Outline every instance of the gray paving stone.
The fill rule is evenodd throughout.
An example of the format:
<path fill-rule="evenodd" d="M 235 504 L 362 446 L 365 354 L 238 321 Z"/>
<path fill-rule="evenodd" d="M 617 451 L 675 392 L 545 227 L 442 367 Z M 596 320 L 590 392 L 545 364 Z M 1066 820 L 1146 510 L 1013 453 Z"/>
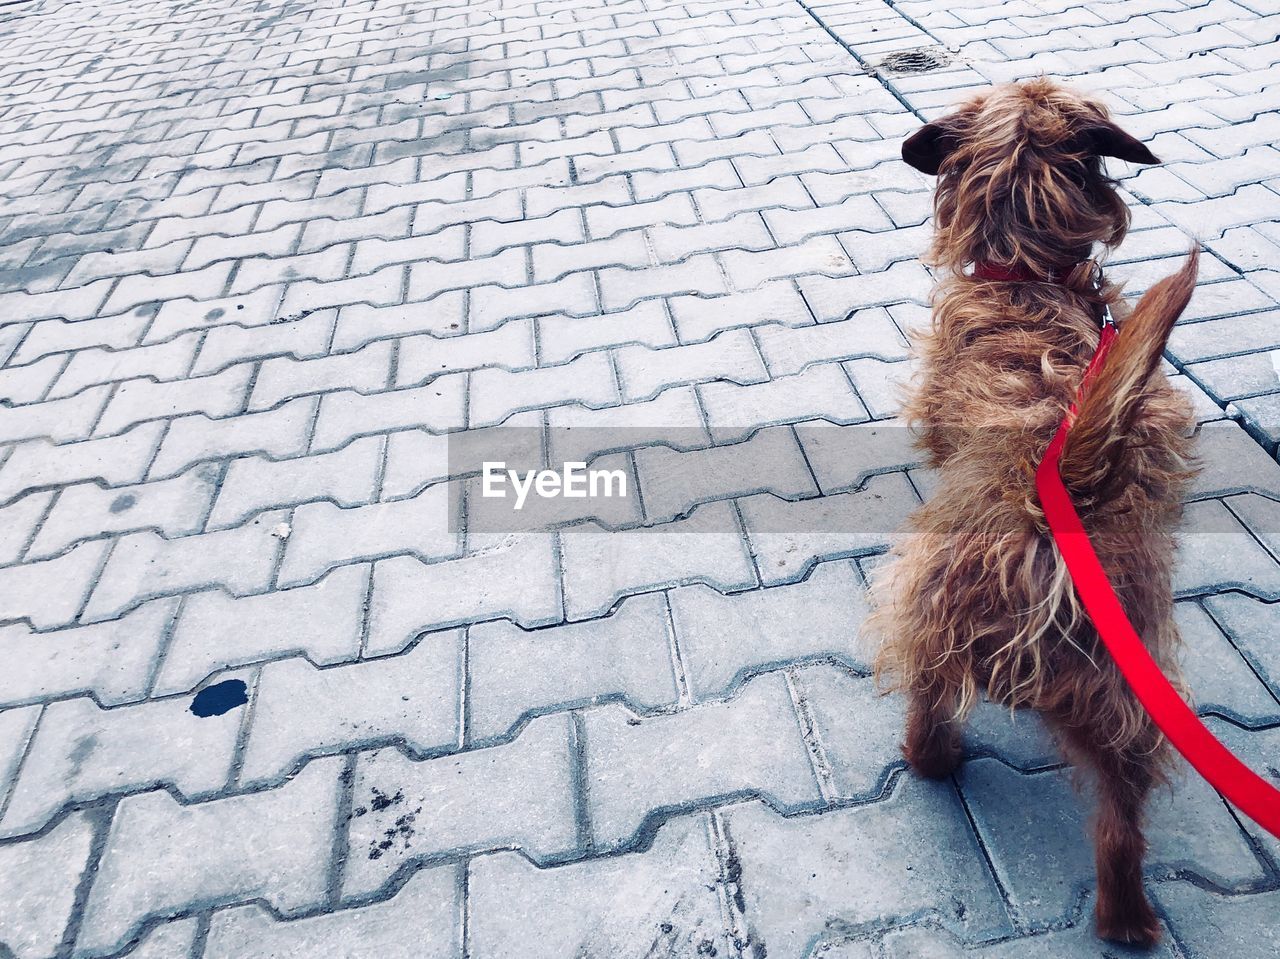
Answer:
<path fill-rule="evenodd" d="M 389 341 L 370 344 L 355 352 L 302 360 L 283 358 L 269 359 L 263 363 L 254 382 L 248 409 L 254 411 L 272 408 L 285 399 L 335 389 L 353 389 L 362 393 L 375 392 L 387 388 L 391 370 L 392 345 Z"/>
<path fill-rule="evenodd" d="M 154 304 L 146 304 L 136 309 L 153 317 L 143 338 L 146 343 L 162 342 L 190 330 L 222 326 L 231 317 L 235 322 L 247 326 L 261 326 L 270 324 L 280 317 L 279 306 L 282 292 L 280 287 L 267 287 L 254 292 L 213 299 L 193 299 L 189 297 L 168 300 L 156 308 Z"/>
<path fill-rule="evenodd" d="M 374 499 L 377 476 L 382 460 L 383 441 L 375 436 L 357 440 L 334 452 L 283 460 L 274 460 L 260 456 L 244 457 L 233 460 L 228 466 L 209 517 L 208 529 L 235 528 L 263 510 L 324 499 L 348 507 L 362 506 Z"/>
<path fill-rule="evenodd" d="M 369 656 L 397 653 L 422 632 L 506 615 L 518 624 L 530 628 L 555 622 L 562 618 L 559 580 L 551 534 L 527 533 L 495 538 L 480 549 L 460 558 L 426 565 L 406 556 L 375 562 L 365 651 Z"/>
<path fill-rule="evenodd" d="M 195 944 L 199 920 L 194 918 L 171 920 L 154 928 L 144 936 L 141 943 L 129 955 L 134 959 L 167 959 L 174 956 L 189 955 Z"/>
<path fill-rule="evenodd" d="M 664 389 L 672 386 L 713 380 L 747 384 L 764 382 L 768 376 L 752 337 L 746 329 L 726 332 L 700 344 L 655 350 L 642 346 L 627 346 L 616 351 L 614 357 L 625 402 L 640 402 L 654 397 Z"/>
<path fill-rule="evenodd" d="M 0 621 L 26 619 L 37 629 L 44 630 L 69 625 L 79 612 L 107 553 L 109 544 L 104 540 L 79 545 L 54 559 L 0 568 Z M 60 584 L 57 590 L 47 588 L 50 581 Z"/>
<path fill-rule="evenodd" d="M 527 631 L 502 620 L 477 624 L 468 631 L 468 736 L 471 743 L 504 736 L 527 713 L 618 698 L 638 709 L 652 709 L 675 703 L 678 693 L 671 662 L 665 604 L 660 594 L 645 594 L 624 600 L 613 614 L 598 620 Z M 574 663 L 574 669 L 564 669 L 565 663 Z"/>
<path fill-rule="evenodd" d="M 186 598 L 157 677 L 155 692 L 159 695 L 186 692 L 218 670 L 301 653 L 320 666 L 355 661 L 360 654 L 363 613 L 370 571 L 367 565 L 340 567 L 311 586 L 237 599 L 215 590 L 197 593 Z"/>
<path fill-rule="evenodd" d="M 1183 363 L 1262 350 L 1275 350 L 1280 347 L 1280 336 L 1277 332 L 1277 320 L 1280 316 L 1273 311 L 1232 316 L 1200 323 L 1178 324 L 1169 340 L 1169 351 Z"/>
<path fill-rule="evenodd" d="M 72 917 L 78 881 L 89 862 L 94 826 L 91 814 L 82 813 L 68 817 L 43 836 L 22 842 L 0 845 L 0 941 L 17 959 L 34 959 L 54 954 Z"/>
<path fill-rule="evenodd" d="M 684 452 L 661 446 L 641 448 L 635 452 L 636 470 L 648 521 L 652 523 L 668 522 L 685 513 L 696 503 L 765 491 L 788 499 L 817 494 L 817 488 L 795 435 L 788 427 L 765 428 L 742 443 Z"/>
<path fill-rule="evenodd" d="M 1280 767 L 1276 763 L 1278 736 L 1276 727 L 1251 732 L 1217 718 L 1209 717 L 1205 721 L 1211 732 L 1244 763 L 1270 784 L 1280 789 Z M 1274 863 L 1280 854 L 1280 839 L 1263 829 L 1246 815 L 1239 814 L 1239 825 L 1249 834 L 1255 846 L 1266 851 Z"/>
<path fill-rule="evenodd" d="M 585 272 L 572 274 L 554 282 L 510 289 L 496 286 L 481 287 L 470 291 L 469 330 L 474 332 L 496 328 L 513 319 L 553 314 L 594 315 L 599 309 L 598 294 L 593 274 Z M 631 305 L 627 303 L 607 308 L 614 310 Z"/>
<path fill-rule="evenodd" d="M 886 360 L 906 358 L 906 344 L 888 312 L 882 309 L 862 311 L 843 321 L 794 328 L 774 325 L 762 325 L 757 332 L 761 351 L 773 376 L 787 376 L 800 372 L 808 366 L 832 360 L 845 360 L 863 356 L 873 356 Z"/>
<path fill-rule="evenodd" d="M 850 382 L 838 364 L 824 364 L 810 367 L 792 377 L 781 377 L 757 385 L 741 386 L 725 383 L 712 383 L 701 386 L 699 391 L 713 435 L 722 443 L 742 439 L 760 425 L 816 419 L 845 424 L 863 421 L 867 418 L 866 409 L 856 395 Z"/>
<path fill-rule="evenodd" d="M 570 955 L 611 956 L 620 959 L 639 959 L 645 955 L 712 956 L 731 954 L 731 943 L 721 914 L 722 874 L 706 815 L 681 817 L 660 827 L 650 848 L 641 852 L 541 870 L 511 851 L 477 857 L 469 868 L 469 938 L 476 953 L 503 959 L 553 959 Z M 562 915 L 562 905 L 571 901 L 576 907 Z"/>
<path fill-rule="evenodd" d="M 1273 627 L 1280 624 L 1280 607 L 1264 603 L 1241 594 L 1230 592 L 1204 598 L 1204 606 L 1229 637 L 1231 642 L 1248 661 L 1250 666 L 1271 690 L 1274 696 L 1280 696 L 1280 650 L 1276 649 L 1272 638 L 1275 634 Z M 1232 690 L 1231 695 L 1235 697 L 1236 691 Z"/>
<path fill-rule="evenodd" d="M 344 510 L 330 503 L 308 504 L 294 511 L 291 534 L 279 575 L 279 584 L 285 587 L 312 581 L 331 567 L 362 559 L 397 554 L 410 554 L 428 562 L 458 555 L 461 547 L 458 525 L 449 518 L 453 506 L 447 486 L 437 484 L 411 499 Z"/>
<path fill-rule="evenodd" d="M 880 694 L 873 679 L 827 665 L 819 665 L 798 670 L 793 674 L 795 694 L 799 707 L 812 717 L 813 735 L 822 748 L 821 756 L 829 773 L 824 784 L 824 798 L 864 799 L 877 797 L 892 769 L 904 765 L 900 749 L 905 711 L 903 699 L 897 696 L 887 697 Z"/>
<path fill-rule="evenodd" d="M 163 383 L 140 379 L 127 381 L 116 388 L 94 430 L 96 436 L 110 436 L 147 420 L 174 417 L 190 413 L 201 413 L 210 417 L 232 416 L 242 411 L 252 374 L 249 364 L 241 364 L 216 375 Z"/>
<path fill-rule="evenodd" d="M 553 408 L 545 413 L 549 428 L 548 455 L 552 462 L 589 461 L 604 451 L 662 444 L 677 449 L 705 448 L 711 441 L 693 388 L 672 388 L 651 401 L 597 410 L 573 406 Z"/>
<path fill-rule="evenodd" d="M 1222 713 L 1240 718 L 1243 722 L 1263 722 L 1280 718 L 1280 704 L 1255 673 L 1250 660 L 1245 659 L 1205 610 L 1197 603 L 1183 602 L 1175 605 L 1175 617 L 1183 640 L 1182 667 L 1198 710 Z M 1210 609 L 1219 608 L 1210 604 L 1233 597 L 1255 608 L 1252 601 L 1239 593 L 1205 598 Z M 1265 620 L 1265 612 L 1258 610 L 1259 619 Z"/>
<path fill-rule="evenodd" d="M 214 327 L 206 333 L 191 370 L 193 376 L 214 373 L 234 364 L 259 357 L 285 355 L 301 360 L 323 356 L 327 350 L 336 320 L 336 311 L 318 311 L 296 320 L 274 323 L 268 326 L 244 327 L 229 323 Z"/>
<path fill-rule="evenodd" d="M 15 784 L 20 765 L 25 755 L 43 708 L 37 704 L 0 711 L 0 804 L 6 803 Z"/>
<path fill-rule="evenodd" d="M 1221 403 L 1264 393 L 1274 392 L 1280 389 L 1280 377 L 1272 361 L 1272 355 L 1269 351 L 1187 365 L 1187 372 Z"/>
<path fill-rule="evenodd" d="M 1188 505 L 1180 534 L 1174 577 L 1175 593 L 1179 596 L 1199 595 L 1234 587 L 1264 598 L 1280 598 L 1280 568 L 1222 501 L 1203 501 Z M 1253 494 L 1233 498 L 1233 505 L 1244 504 Z"/>
<path fill-rule="evenodd" d="M 428 302 L 386 307 L 376 307 L 365 304 L 343 305 L 339 310 L 331 347 L 335 351 L 351 350 L 378 339 L 423 333 L 444 337 L 457 334 L 466 318 L 463 292 L 443 293 Z"/>
<path fill-rule="evenodd" d="M 898 470 L 918 462 L 920 455 L 915 448 L 913 433 L 898 420 L 847 426 L 835 426 L 824 423 L 813 424 L 805 423 L 796 427 L 796 434 L 820 488 L 826 494 L 860 487 L 871 477 L 880 473 Z"/>
<path fill-rule="evenodd" d="M 755 669 L 784 663 L 830 657 L 861 666 L 863 652 L 856 647 L 858 626 L 867 613 L 863 588 L 855 571 L 847 561 L 820 564 L 806 581 L 792 585 L 725 595 L 703 586 L 682 587 L 669 593 L 673 621 L 691 692 L 696 700 L 719 698 L 729 693 L 734 685 Z M 815 620 L 809 613 L 820 608 L 824 614 Z"/>
<path fill-rule="evenodd" d="M 1117 955 L 1128 955 L 1124 947 L 1111 943 L 1101 946 L 1087 917 L 1092 913 L 1092 901 L 1085 903 L 1081 911 L 1084 917 L 1069 928 L 1026 936 L 1002 942 L 967 947 L 956 938 L 940 931 L 920 926 L 891 932 L 882 939 L 883 954 L 889 959 L 951 959 L 962 956 L 978 959 L 1097 959 L 1101 947 Z M 1174 947 L 1167 939 L 1151 949 L 1140 953 L 1164 959 L 1175 956 Z M 836 952 L 819 954 L 825 959 L 844 959 L 844 953 Z"/>
<path fill-rule="evenodd" d="M 729 292 L 714 259 L 705 253 L 678 264 L 655 266 L 641 269 L 609 268 L 598 271 L 601 303 L 606 310 L 614 311 L 630 307 L 642 299 L 657 295 L 670 296 L 685 294 L 711 295 Z"/>
<path fill-rule="evenodd" d="M 755 584 L 755 578 L 734 510 L 729 503 L 710 503 L 693 511 L 686 519 L 656 527 L 602 534 L 598 531 L 579 527 L 561 533 L 565 586 L 565 603 L 569 618 L 580 619 L 603 614 L 621 595 L 699 580 L 725 590 L 746 588 Z"/>
<path fill-rule="evenodd" d="M 520 372 L 512 372 L 496 368 L 487 368 L 471 374 L 468 404 L 468 427 L 475 428 L 501 423 L 513 412 L 574 402 L 593 408 L 614 405 L 619 401 L 617 380 L 606 352 L 585 353 L 567 364 Z"/>
<path fill-rule="evenodd" d="M 350 391 L 331 392 L 322 396 L 312 438 L 312 450 L 316 452 L 335 449 L 346 444 L 353 437 L 410 428 L 424 428 L 437 432 L 463 428 L 466 400 L 463 374 L 443 376 L 423 387 L 387 391 L 366 396 Z"/>
<path fill-rule="evenodd" d="M 0 370 L 0 403 L 15 405 L 38 402 L 45 398 L 55 380 L 59 377 L 68 361 L 62 356 L 49 356 L 29 364 Z"/>
<path fill-rule="evenodd" d="M 828 497 L 790 502 L 761 493 L 741 500 L 739 505 L 762 582 L 766 585 L 796 581 L 815 561 L 880 552 L 886 548 L 918 502 L 913 488 L 903 472 L 871 477 L 861 489 Z"/>
<path fill-rule="evenodd" d="M 1213 424 L 1201 429 L 1197 436 L 1196 454 L 1200 462 L 1200 470 L 1192 482 L 1191 495 L 1196 498 L 1251 490 L 1280 497 L 1280 469 L 1273 458 L 1236 423 L 1226 422 Z"/>
<path fill-rule="evenodd" d="M 181 417 L 170 422 L 150 469 L 152 479 L 180 474 L 190 466 L 203 460 L 216 459 L 256 452 L 279 458 L 299 455 L 305 451 L 315 409 L 315 400 L 299 398 L 271 411 L 218 420 L 199 415 Z"/>
<path fill-rule="evenodd" d="M 207 798 L 226 786 L 245 707 L 214 716 L 199 717 L 192 712 L 189 698 L 158 700 L 105 711 L 86 698 L 80 697 L 47 705 L 0 825 L 0 833 L 9 836 L 24 835 L 39 829 L 67 803 L 93 800 L 109 794 L 152 789 L 171 784 L 187 800 Z M 227 677 L 244 681 L 245 673 Z"/>
<path fill-rule="evenodd" d="M 379 903 L 293 921 L 278 921 L 260 906 L 250 905 L 215 912 L 202 955 L 206 959 L 237 959 L 254 954 L 269 955 L 278 959 L 308 959 L 321 953 L 343 959 L 358 959 L 363 956 L 409 954 L 422 959 L 451 959 L 460 953 L 459 917 L 462 908 L 456 867 L 448 865 L 416 871 L 392 899 Z"/>
<path fill-rule="evenodd" d="M 461 675 L 461 636 L 455 632 L 431 635 L 403 656 L 320 669 L 297 657 L 269 663 L 262 670 L 254 697 L 253 718 L 239 779 L 245 785 L 264 785 L 289 773 L 305 757 L 334 752 L 354 746 L 397 741 L 422 754 L 454 747 L 459 740 L 459 679 Z M 307 710 L 298 710 L 299 703 L 309 704 Z"/>
<path fill-rule="evenodd" d="M 335 758 L 312 761 L 284 787 L 185 807 L 162 791 L 124 798 L 117 809 L 85 910 L 77 948 L 92 955 L 118 950 L 148 916 L 169 916 L 198 904 L 233 904 L 259 898 L 283 914 L 296 913 L 323 905 L 337 808 L 342 760 Z"/>
<path fill-rule="evenodd" d="M 960 782 L 978 830 L 1017 916 L 1039 925 L 1062 918 L 1072 909 L 1080 890 L 1094 885 L 1093 845 L 1086 837 L 1083 800 L 1074 793 L 1064 772 L 1022 775 L 989 758 L 966 762 L 960 773 Z M 1233 818 L 1211 788 L 1190 771 L 1176 779 L 1172 792 L 1163 789 L 1152 794 L 1149 804 L 1147 875 L 1157 875 L 1184 869 L 1228 887 L 1260 877 L 1261 867 Z"/>
<path fill-rule="evenodd" d="M 114 437 L 76 443 L 54 444 L 38 440 L 21 443 L 0 469 L 0 501 L 8 500 L 25 490 L 64 485 L 84 480 L 101 480 L 111 485 L 134 483 L 142 479 L 164 431 L 161 423 L 147 423 Z"/>
<path fill-rule="evenodd" d="M 208 512 L 219 473 L 218 468 L 205 466 L 168 480 L 105 489 L 94 484 L 79 484 L 63 489 L 30 548 L 28 558 L 51 557 L 78 541 L 105 533 L 118 533 L 153 528 L 169 538 L 200 531 Z"/>
<path fill-rule="evenodd" d="M 112 388 L 105 386 L 87 389 L 73 396 L 50 401 L 11 407 L 0 405 L 0 444 L 30 439 L 46 439 L 56 443 L 67 443 L 88 438 L 93 427 L 108 400 Z"/>
<path fill-rule="evenodd" d="M 759 802 L 731 807 L 723 813 L 729 861 L 739 865 L 737 909 L 752 942 L 766 944 L 770 954 L 802 955 L 838 930 L 909 915 L 925 915 L 968 940 L 1005 933 L 1011 928 L 995 884 L 953 788 L 903 777 L 883 802 L 783 820 Z"/>
<path fill-rule="evenodd" d="M 10 665 L 0 677 L 0 703 L 7 705 L 88 692 L 106 707 L 144 699 L 155 659 L 177 606 L 171 599 L 148 603 L 114 621 L 37 634 L 21 623 L 0 627 L 0 654 Z"/>
<path fill-rule="evenodd" d="M 628 311 L 588 317 L 558 316 L 543 316 L 536 321 L 540 353 L 543 363 L 558 363 L 572 359 L 583 353 L 604 347 L 638 343 L 657 348 L 675 344 L 675 334 L 666 309 L 661 301 L 643 301 Z"/>
<path fill-rule="evenodd" d="M 833 278 L 819 275 L 803 277 L 796 281 L 808 305 L 819 322 L 827 322 L 846 318 L 859 309 L 908 301 L 927 303 L 930 283 L 927 271 L 920 264 L 913 262 L 899 262 L 880 272 L 864 275 Z"/>
<path fill-rule="evenodd" d="M 1280 896 L 1275 892 L 1265 892 L 1253 895 L 1227 897 L 1199 888 L 1188 882 L 1169 882 L 1156 887 L 1154 895 L 1170 916 L 1170 924 L 1180 943 L 1193 955 L 1208 956 L 1225 952 L 1243 959 L 1261 959 L 1274 954 L 1280 947 L 1280 933 L 1273 920 Z"/>
<path fill-rule="evenodd" d="M 400 341 L 396 372 L 395 386 L 402 387 L 422 384 L 445 373 L 495 366 L 514 371 L 528 369 L 536 365 L 534 323 L 528 320 L 519 320 L 506 323 L 494 330 L 453 337 L 437 337 L 429 334 L 407 337 Z"/>
<path fill-rule="evenodd" d="M 512 468 L 528 469 L 542 466 L 543 460 L 542 416 L 537 410 L 515 415 L 497 427 L 458 431 L 441 435 L 415 430 L 398 431 L 388 435 L 386 461 L 381 487 L 381 499 L 385 501 L 410 497 L 419 494 L 431 484 L 467 475 L 479 475 L 484 461 L 503 460 Z"/>
<path fill-rule="evenodd" d="M 152 532 L 131 533 L 116 541 L 85 609 L 85 622 L 94 622 L 114 618 L 143 600 L 162 595 L 170 595 L 218 585 L 235 595 L 245 595 L 264 591 L 268 585 L 278 551 L 279 541 L 273 530 L 285 518 L 283 513 L 264 513 L 250 525 L 235 529 L 167 540 Z"/>
<path fill-rule="evenodd" d="M 163 343 L 124 350 L 84 349 L 75 352 L 50 392 L 49 398 L 71 396 L 90 386 L 144 377 L 164 381 L 182 378 L 191 367 L 199 342 L 199 333 L 189 333 Z"/>
<path fill-rule="evenodd" d="M 797 809 L 819 801 L 818 787 L 785 682 L 781 674 L 770 674 L 750 681 L 732 701 L 699 705 L 679 713 L 637 721 L 623 706 L 612 704 L 585 713 L 587 798 L 595 851 L 623 846 L 637 834 L 651 811 L 673 809 L 709 799 L 762 794 L 783 809 Z"/>
<path fill-rule="evenodd" d="M 0 508 L 0 565 L 7 565 L 18 561 L 44 518 L 55 494 L 51 491 L 23 496 L 8 505 Z"/>
<path fill-rule="evenodd" d="M 406 862 L 448 853 L 515 847 L 538 862 L 570 853 L 580 842 L 575 818 L 571 716 L 562 714 L 534 720 L 511 743 L 415 763 L 392 748 L 361 754 L 356 769 L 343 890 L 347 898 L 377 891 Z M 487 797 L 483 806 L 472 801 L 477 794 Z"/>
<path fill-rule="evenodd" d="M 1242 423 L 1247 430 L 1269 449 L 1274 450 L 1276 445 L 1280 440 L 1280 394 L 1271 394 L 1266 396 L 1243 400 L 1230 404 L 1237 410 Z"/>
<path fill-rule="evenodd" d="M 742 326 L 755 326 L 771 322 L 792 326 L 805 326 L 814 324 L 813 315 L 793 284 L 779 281 L 762 285 L 750 292 L 711 297 L 694 296 L 674 297 L 669 300 L 672 316 L 681 342 L 700 342 L 722 330 Z"/>

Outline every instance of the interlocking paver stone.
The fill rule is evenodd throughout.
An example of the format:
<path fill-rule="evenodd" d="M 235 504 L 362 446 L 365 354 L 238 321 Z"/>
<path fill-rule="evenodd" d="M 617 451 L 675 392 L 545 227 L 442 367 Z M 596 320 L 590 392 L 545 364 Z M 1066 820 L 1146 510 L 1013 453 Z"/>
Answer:
<path fill-rule="evenodd" d="M 759 802 L 730 808 L 723 816 L 733 858 L 739 865 L 742 921 L 754 938 L 786 954 L 801 955 L 829 929 L 870 923 L 891 915 L 928 913 L 933 920 L 969 939 L 1005 932 L 1010 927 L 997 889 L 952 788 L 907 778 L 899 780 L 891 795 L 880 803 L 785 820 Z M 852 887 L 861 891 L 855 898 L 846 893 Z"/>
<path fill-rule="evenodd" d="M 579 842 L 573 794 L 572 718 L 567 714 L 535 719 L 512 743 L 416 763 L 391 748 L 362 754 L 356 769 L 344 892 L 348 897 L 377 891 L 402 863 L 420 857 L 465 850 L 511 846 L 540 861 L 572 851 Z M 476 794 L 487 797 L 483 805 L 473 802 Z"/>
<path fill-rule="evenodd" d="M 49 705 L 28 751 L 23 769 L 0 824 L 0 835 L 20 835 L 37 830 L 66 803 L 96 799 L 107 794 L 149 789 L 170 784 L 187 800 L 206 798 L 227 784 L 244 707 L 215 716 L 196 716 L 186 698 L 166 699 L 105 711 L 86 698 L 78 697 Z M 164 729 L 163 743 L 156 743 L 156 729 Z M 228 676 L 243 682 L 244 675 Z"/>
<path fill-rule="evenodd" d="M 236 959 L 257 952 L 284 959 L 306 959 L 321 953 L 340 956 L 411 954 L 422 959 L 452 959 L 460 948 L 457 917 L 461 907 L 456 866 L 443 866 L 417 871 L 390 901 L 292 921 L 278 921 L 258 905 L 242 906 L 215 913 L 202 955 L 208 959 Z"/>
<path fill-rule="evenodd" d="M 685 659 L 688 681 L 694 698 L 716 699 L 730 692 L 733 684 L 757 667 L 831 656 L 860 666 L 862 657 L 855 646 L 859 624 L 867 612 L 858 575 L 847 560 L 820 564 L 803 583 L 725 595 L 704 586 L 683 587 L 669 592 L 675 632 Z M 823 618 L 810 622 L 805 611 L 822 607 Z"/>
<path fill-rule="evenodd" d="M 21 843 L 0 845 L 0 940 L 18 959 L 35 959 L 53 954 L 61 942 L 64 930 L 72 918 L 78 881 L 88 864 L 95 826 L 90 814 L 82 813 L 68 817 L 40 838 Z"/>
<path fill-rule="evenodd" d="M 1027 921 L 1042 922 L 1065 915 L 1072 907 L 1079 890 L 1094 883 L 1094 867 L 1091 847 L 1080 840 L 1086 830 L 1080 800 L 1063 774 L 1054 771 L 1023 777 L 994 759 L 980 759 L 964 765 L 960 780 L 978 829 L 1017 914 Z M 1226 887 L 1260 877 L 1262 868 L 1234 820 L 1215 792 L 1199 778 L 1179 777 L 1172 791 L 1156 791 L 1150 801 L 1148 873 L 1162 868 L 1187 870 Z M 1025 855 L 1028 848 L 1037 850 L 1034 860 Z"/>
<path fill-rule="evenodd" d="M 405 655 L 366 662 L 340 669 L 319 669 L 297 657 L 267 664 L 263 669 L 255 693 L 253 721 L 239 777 L 243 783 L 265 782 L 286 774 L 302 757 L 390 739 L 401 740 L 409 747 L 424 753 L 452 746 L 457 740 L 460 645 L 456 633 L 434 634 Z M 304 712 L 296 708 L 301 701 L 310 705 Z"/>
<path fill-rule="evenodd" d="M 586 766 L 591 833 L 597 848 L 607 849 L 625 844 L 644 823 L 647 814 L 708 798 L 761 793 L 781 808 L 797 808 L 818 800 L 818 789 L 787 687 L 781 674 L 771 674 L 748 683 L 739 695 L 725 703 L 704 704 L 678 714 L 636 721 L 623 707 L 613 704 L 585 714 Z"/>
<path fill-rule="evenodd" d="M 104 953 L 120 948 L 141 922 L 150 916 L 172 915 L 197 903 L 237 903 L 260 898 L 282 913 L 295 913 L 321 905 L 325 898 L 334 819 L 338 806 L 341 759 L 314 760 L 288 783 L 274 790 L 183 807 L 166 792 L 149 792 L 122 800 L 112 821 L 95 882 L 85 909 L 79 944 L 86 951 Z"/>
<path fill-rule="evenodd" d="M 1051 740 L 1040 719 L 979 703 L 965 731 L 966 758 L 953 783 L 923 784 L 903 767 L 900 695 L 876 695 L 864 589 L 908 512 L 937 485 L 901 419 L 901 387 L 917 368 L 904 337 L 928 329 L 934 182 L 900 161 L 901 139 L 991 82 L 1049 74 L 1093 92 L 1165 162 L 1144 168 L 1108 161 L 1133 220 L 1107 271 L 1134 296 L 1171 271 L 1195 235 L 1205 247 L 1197 293 L 1172 334 L 1166 371 L 1195 407 L 1202 464 L 1180 536 L 1176 583 L 1185 673 L 1213 730 L 1271 779 L 1280 696 L 1272 614 L 1280 595 L 1280 385 L 1273 360 L 1280 295 L 1276 16 L 1256 3 L 795 0 L 612 0 L 418 8 L 356 0 L 186 6 L 108 0 L 95 4 L 9 4 L 0 49 L 0 832 L 0 955 L 33 956 L 434 955 L 672 957 L 1094 956 L 1090 855 Z M 1155 814 L 1149 877 L 1171 943 L 1159 955 L 1270 951 L 1279 845 L 1190 779 Z M 625 475 L 630 496 L 536 499 L 520 512 L 483 494 L 482 466 L 496 459 L 523 470 L 581 461 Z M 241 679 L 248 701 L 203 719 L 186 708 Z M 903 71 L 901 56 L 921 48 L 949 62 Z"/>
<path fill-rule="evenodd" d="M 153 532 L 132 533 L 115 542 L 85 611 L 86 621 L 100 621 L 113 618 L 144 599 L 162 595 L 171 595 L 204 587 L 219 586 L 238 596 L 265 591 L 280 547 L 275 528 L 284 518 L 283 513 L 263 513 L 253 524 L 229 530 L 167 540 Z"/>
<path fill-rule="evenodd" d="M 0 626 L 0 656 L 9 664 L 0 677 L 0 703 L 38 702 L 41 698 L 89 692 L 106 707 L 143 699 L 162 642 L 176 610 L 176 600 L 160 600 L 142 605 L 119 619 L 44 633 L 33 633 L 24 623 Z"/>
<path fill-rule="evenodd" d="M 675 956 L 712 956 L 728 954 L 730 939 L 721 919 L 721 870 L 705 816 L 689 816 L 662 826 L 649 850 L 542 871 L 512 852 L 476 858 L 470 878 L 469 890 L 471 947 L 487 956 L 549 959 L 569 955 L 642 956 L 647 948 Z M 562 916 L 561 903 L 574 902 L 575 908 Z"/>

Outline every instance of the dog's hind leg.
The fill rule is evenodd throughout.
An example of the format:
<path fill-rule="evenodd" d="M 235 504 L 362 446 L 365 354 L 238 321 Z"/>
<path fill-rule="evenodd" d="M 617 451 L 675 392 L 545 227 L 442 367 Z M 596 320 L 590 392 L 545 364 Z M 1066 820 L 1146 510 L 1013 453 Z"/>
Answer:
<path fill-rule="evenodd" d="M 1161 933 L 1159 921 L 1146 895 L 1143 884 L 1143 861 L 1147 847 L 1143 831 L 1144 806 L 1155 781 L 1153 748 L 1158 739 L 1154 730 L 1140 742 L 1117 748 L 1098 741 L 1090 729 L 1075 726 L 1063 729 L 1068 749 L 1076 759 L 1088 765 L 1096 775 L 1098 806 L 1093 828 L 1098 886 L 1096 908 L 1097 933 L 1101 938 L 1147 948 L 1159 941 Z"/>
<path fill-rule="evenodd" d="M 935 685 L 910 691 L 903 755 L 919 775 L 932 779 L 944 779 L 957 768 L 963 755 L 961 735 L 963 722 L 957 714 L 958 691 Z"/>

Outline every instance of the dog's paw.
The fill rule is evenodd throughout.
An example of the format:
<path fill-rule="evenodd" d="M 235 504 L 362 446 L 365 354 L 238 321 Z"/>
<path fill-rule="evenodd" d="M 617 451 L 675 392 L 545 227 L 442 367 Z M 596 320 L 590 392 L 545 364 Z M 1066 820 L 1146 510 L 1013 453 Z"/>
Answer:
<path fill-rule="evenodd" d="M 933 736 L 921 743 L 906 742 L 902 747 L 903 755 L 914 771 L 922 777 L 935 780 L 944 779 L 951 775 L 960 764 L 963 757 L 963 750 L 961 744 L 947 737 Z"/>
<path fill-rule="evenodd" d="M 1144 949 L 1152 948 L 1161 940 L 1162 928 L 1158 918 L 1144 895 L 1139 902 L 1129 904 L 1127 909 L 1108 909 L 1100 902 L 1096 911 L 1097 934 L 1099 938 Z"/>

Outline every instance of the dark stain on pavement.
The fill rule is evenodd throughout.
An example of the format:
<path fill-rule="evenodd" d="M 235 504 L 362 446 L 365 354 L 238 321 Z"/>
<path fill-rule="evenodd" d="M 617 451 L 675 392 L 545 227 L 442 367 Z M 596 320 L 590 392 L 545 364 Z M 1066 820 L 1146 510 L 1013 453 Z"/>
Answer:
<path fill-rule="evenodd" d="M 247 703 L 247 688 L 244 681 L 236 679 L 217 683 L 198 692 L 191 703 L 190 710 L 195 716 L 203 718 L 223 715 L 231 710 Z"/>

